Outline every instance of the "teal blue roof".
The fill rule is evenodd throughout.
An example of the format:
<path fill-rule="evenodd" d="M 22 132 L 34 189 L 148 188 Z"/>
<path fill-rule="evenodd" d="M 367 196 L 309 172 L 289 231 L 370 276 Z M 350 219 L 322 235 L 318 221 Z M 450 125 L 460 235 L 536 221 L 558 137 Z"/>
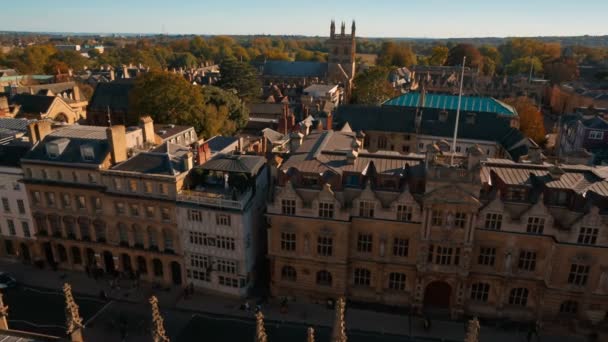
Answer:
<path fill-rule="evenodd" d="M 493 113 L 503 115 L 517 115 L 514 108 L 502 102 L 490 97 L 481 97 L 463 96 L 461 100 L 461 111 L 472 112 L 482 112 Z M 435 94 L 426 93 L 423 106 L 421 107 L 450 110 L 457 110 L 458 104 L 458 96 L 453 95 Z M 383 105 L 409 107 L 416 107 L 420 106 L 420 93 L 407 93 L 389 100 Z"/>

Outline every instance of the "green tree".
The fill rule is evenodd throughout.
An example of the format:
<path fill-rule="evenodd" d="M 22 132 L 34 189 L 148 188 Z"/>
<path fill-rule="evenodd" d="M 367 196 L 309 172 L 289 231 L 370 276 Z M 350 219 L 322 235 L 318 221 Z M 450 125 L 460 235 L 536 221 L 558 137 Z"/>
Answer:
<path fill-rule="evenodd" d="M 233 93 L 214 86 L 204 86 L 202 89 L 203 98 L 206 105 L 213 105 L 219 108 L 220 107 L 225 106 L 228 111 L 228 119 L 234 122 L 234 131 L 243 128 L 247 124 L 249 116 L 249 111 L 246 105 Z M 233 132 L 225 132 L 228 134 L 235 133 Z"/>
<path fill-rule="evenodd" d="M 477 48 L 471 44 L 458 44 L 449 50 L 449 53 L 445 64 L 451 66 L 455 66 L 462 65 L 463 59 L 466 55 L 466 66 L 474 68 L 481 69 L 483 63 L 481 54 Z"/>
<path fill-rule="evenodd" d="M 441 45 L 437 45 L 432 48 L 431 54 L 428 60 L 428 64 L 434 66 L 439 66 L 444 65 L 447 59 L 449 53 L 449 49 L 445 46 Z"/>
<path fill-rule="evenodd" d="M 504 102 L 514 107 L 519 115 L 520 121 L 520 130 L 528 137 L 532 139 L 539 144 L 543 144 L 545 137 L 545 129 L 542 116 L 537 107 L 530 98 L 523 96 L 521 97 L 505 99 Z"/>
<path fill-rule="evenodd" d="M 390 41 L 388 41 L 383 43 L 379 54 L 377 58 L 377 64 L 380 66 L 392 67 L 392 66 L 396 67 L 411 66 L 416 64 L 416 56 L 411 48 L 410 44 L 401 43 L 397 44 Z"/>
<path fill-rule="evenodd" d="M 518 75 L 522 74 L 524 75 L 528 75 L 532 69 L 533 74 L 542 73 L 543 69 L 543 64 L 538 57 L 522 57 L 514 60 L 506 66 L 506 72 L 511 75 Z"/>
<path fill-rule="evenodd" d="M 205 130 L 204 121 L 199 119 L 204 111 L 204 101 L 203 96 L 199 88 L 191 84 L 180 75 L 162 71 L 151 71 L 140 76 L 136 79 L 134 87 L 130 96 L 130 103 L 131 111 L 140 115 L 150 115 L 157 123 L 171 123 L 187 125 L 192 125 L 199 134 Z M 128 118 L 129 124 L 136 124 L 138 117 Z"/>
<path fill-rule="evenodd" d="M 220 64 L 220 70 L 221 78 L 218 83 L 218 86 L 229 91 L 235 91 L 238 96 L 242 99 L 251 100 L 260 96 L 261 92 L 261 84 L 256 71 L 249 63 L 241 62 L 233 58 L 225 58 Z"/>
<path fill-rule="evenodd" d="M 169 63 L 169 67 L 174 68 L 195 68 L 198 64 L 197 58 L 189 52 L 182 52 L 180 53 L 175 53 L 170 59 Z"/>
<path fill-rule="evenodd" d="M 83 68 L 88 65 L 88 60 L 84 57 L 77 51 L 60 51 L 50 57 L 47 65 L 50 63 L 52 64 L 55 62 L 61 62 L 68 66 L 71 70 L 78 71 L 85 69 Z"/>
<path fill-rule="evenodd" d="M 360 104 L 380 104 L 397 95 L 397 91 L 392 86 L 388 80 L 389 72 L 389 68 L 385 67 L 372 67 L 356 76 L 354 80 L 354 89 L 352 95 L 352 102 Z"/>

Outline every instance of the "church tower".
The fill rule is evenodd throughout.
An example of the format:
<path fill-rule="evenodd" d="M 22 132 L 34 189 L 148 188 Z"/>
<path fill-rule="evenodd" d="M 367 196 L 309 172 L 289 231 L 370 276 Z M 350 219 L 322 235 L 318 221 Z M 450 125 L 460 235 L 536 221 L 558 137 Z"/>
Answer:
<path fill-rule="evenodd" d="M 355 33 L 356 29 L 355 21 L 353 20 L 350 34 L 346 34 L 346 26 L 345 22 L 341 22 L 340 32 L 338 35 L 335 30 L 335 22 L 332 20 L 330 27 L 330 36 L 327 41 L 328 55 L 328 69 L 329 79 L 334 82 L 343 84 L 345 88 L 347 97 L 349 97 L 352 86 L 352 81 L 355 75 L 355 65 L 356 43 Z"/>

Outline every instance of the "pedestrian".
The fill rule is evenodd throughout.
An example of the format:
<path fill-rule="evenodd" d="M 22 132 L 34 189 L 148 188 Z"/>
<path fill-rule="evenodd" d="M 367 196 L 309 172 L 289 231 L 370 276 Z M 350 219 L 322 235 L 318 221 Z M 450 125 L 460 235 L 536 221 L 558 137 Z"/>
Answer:
<path fill-rule="evenodd" d="M 431 328 L 431 320 L 427 317 L 425 315 L 423 323 L 424 330 L 428 332 Z"/>
<path fill-rule="evenodd" d="M 250 307 L 249 301 L 246 301 L 244 307 L 246 311 L 250 311 L 251 308 Z"/>

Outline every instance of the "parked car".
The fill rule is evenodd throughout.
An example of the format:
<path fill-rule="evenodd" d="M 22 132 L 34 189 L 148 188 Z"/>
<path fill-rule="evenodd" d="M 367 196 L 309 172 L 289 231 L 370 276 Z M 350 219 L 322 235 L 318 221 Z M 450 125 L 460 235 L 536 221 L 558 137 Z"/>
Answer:
<path fill-rule="evenodd" d="M 0 272 L 0 289 L 4 289 L 16 287 L 17 283 L 16 279 L 9 275 L 9 274 L 2 272 Z"/>

